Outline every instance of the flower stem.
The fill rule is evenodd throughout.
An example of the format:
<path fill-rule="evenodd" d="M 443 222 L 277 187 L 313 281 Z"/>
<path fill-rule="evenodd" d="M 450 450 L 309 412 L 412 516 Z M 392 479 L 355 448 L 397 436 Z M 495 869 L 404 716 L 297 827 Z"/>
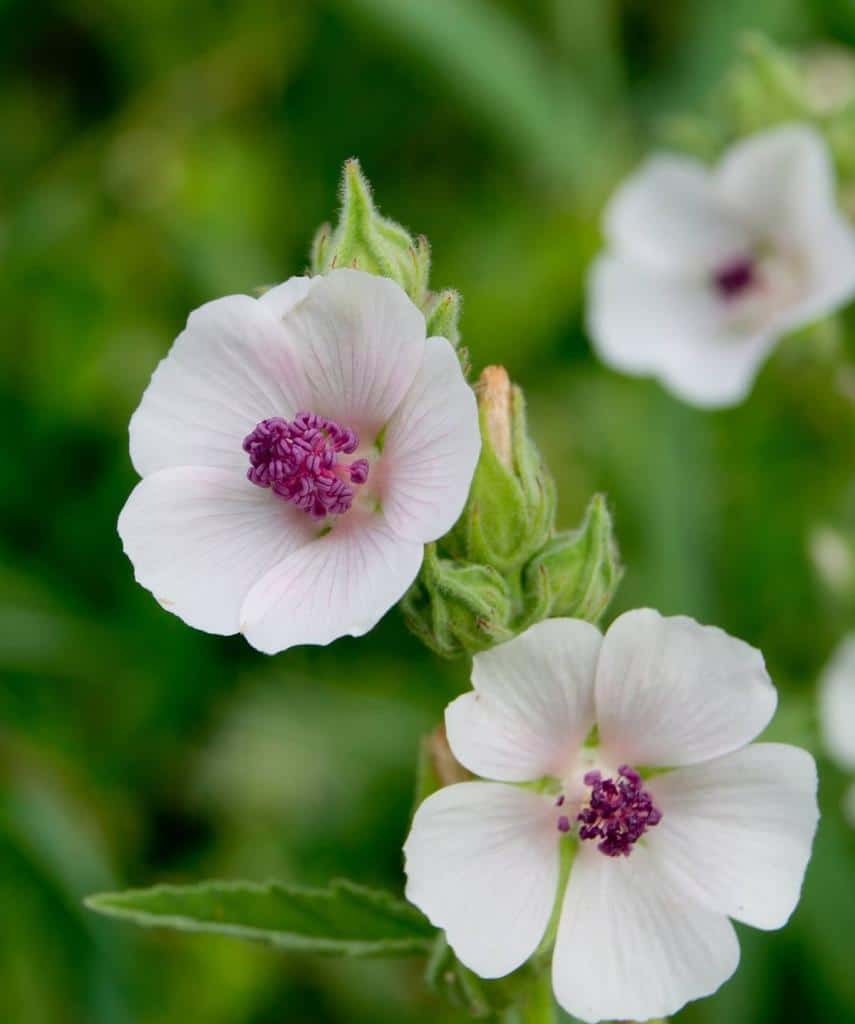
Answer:
<path fill-rule="evenodd" d="M 534 980 L 530 989 L 530 999 L 523 1005 L 506 1012 L 502 1019 L 502 1024 L 555 1024 L 557 1020 L 552 992 L 551 977 L 549 970 L 542 970 Z"/>

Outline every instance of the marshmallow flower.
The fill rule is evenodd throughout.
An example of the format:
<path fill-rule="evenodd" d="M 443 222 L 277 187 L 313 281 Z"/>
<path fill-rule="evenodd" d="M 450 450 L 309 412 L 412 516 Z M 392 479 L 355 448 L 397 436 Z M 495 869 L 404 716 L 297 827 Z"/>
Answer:
<path fill-rule="evenodd" d="M 563 1009 L 584 1021 L 653 1019 L 673 1014 L 689 1000 L 713 993 L 736 969 L 740 950 L 730 917 L 762 929 L 781 928 L 796 906 L 818 818 L 816 764 L 807 752 L 772 742 L 747 745 L 773 717 L 777 698 L 760 653 L 743 642 L 684 617 L 664 618 L 652 610 L 637 610 L 618 617 L 605 636 L 584 620 L 548 619 L 505 644 L 474 656 L 473 690 L 456 699 L 445 712 L 448 741 L 455 756 L 469 770 L 492 781 L 463 782 L 434 792 L 418 809 L 405 847 L 408 897 L 442 930 L 461 962 L 484 978 L 501 977 L 523 964 L 543 941 L 559 889 L 561 846 L 569 843 L 575 855 L 560 910 L 553 956 L 553 989 Z"/>
<path fill-rule="evenodd" d="M 621 372 L 658 378 L 665 388 L 689 403 L 704 407 L 721 407 L 741 402 L 749 392 L 760 367 L 781 335 L 824 317 L 849 301 L 855 291 L 855 232 L 836 204 L 833 170 L 825 141 L 809 127 L 792 125 L 760 133 L 733 146 L 713 170 L 688 157 L 662 154 L 648 159 L 615 194 L 606 211 L 604 228 L 609 251 L 596 261 L 589 278 L 589 331 L 601 360 Z"/>
<path fill-rule="evenodd" d="M 819 687 L 819 701 L 820 721 L 825 748 L 833 759 L 843 770 L 855 773 L 855 634 L 849 634 L 841 643 L 823 672 Z M 849 823 L 855 827 L 855 782 L 849 788 L 844 798 L 844 813 Z"/>
<path fill-rule="evenodd" d="M 256 299 L 239 295 L 212 301 L 190 315 L 186 328 L 155 372 L 130 425 L 131 459 L 141 478 L 120 515 L 119 532 L 138 579 L 163 606 L 194 627 L 216 634 L 243 633 L 253 646 L 270 654 L 297 644 L 325 644 L 345 634 L 364 635 L 402 595 L 418 573 L 425 544 L 448 531 L 463 509 L 481 445 L 476 404 L 452 347 L 444 338 L 426 338 L 424 316 L 394 281 L 343 268 L 319 278 L 293 278 Z"/>

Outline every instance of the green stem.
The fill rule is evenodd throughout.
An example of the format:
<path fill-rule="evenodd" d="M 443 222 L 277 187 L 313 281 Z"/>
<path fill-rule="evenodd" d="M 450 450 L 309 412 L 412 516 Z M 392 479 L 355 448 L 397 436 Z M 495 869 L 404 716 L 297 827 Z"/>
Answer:
<path fill-rule="evenodd" d="M 551 980 L 551 972 L 543 969 L 534 980 L 531 988 L 530 1000 L 516 1010 L 518 1016 L 514 1024 L 555 1024 L 556 1020 L 555 1004 L 553 998 Z"/>

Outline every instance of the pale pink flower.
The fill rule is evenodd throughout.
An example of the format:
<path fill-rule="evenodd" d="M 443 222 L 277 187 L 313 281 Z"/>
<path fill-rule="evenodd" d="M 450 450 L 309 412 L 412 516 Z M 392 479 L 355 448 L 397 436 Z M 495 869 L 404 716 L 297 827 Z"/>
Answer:
<path fill-rule="evenodd" d="M 420 569 L 424 545 L 449 531 L 465 503 L 480 447 L 476 402 L 451 345 L 444 338 L 426 338 L 424 317 L 395 282 L 359 271 L 341 269 L 319 278 L 293 278 L 256 299 L 240 295 L 218 299 L 191 313 L 186 328 L 155 372 L 130 425 L 131 458 L 142 478 L 121 513 L 118 529 L 138 579 L 162 605 L 196 628 L 221 635 L 242 632 L 253 646 L 270 654 L 297 644 L 325 644 L 345 634 L 363 635 L 403 594 Z"/>
<path fill-rule="evenodd" d="M 765 930 L 783 926 L 798 900 L 818 817 L 815 761 L 801 749 L 776 743 L 751 743 L 773 716 L 777 697 L 759 651 L 715 628 L 641 609 L 619 617 L 604 636 L 583 620 L 559 619 L 542 622 L 505 644 L 475 656 L 471 691 L 455 700 L 445 712 L 448 741 L 455 756 L 469 770 L 494 782 L 463 782 L 437 791 L 419 807 L 405 845 L 408 897 L 442 930 L 462 963 L 486 979 L 506 975 L 528 960 L 542 941 L 556 901 L 562 845 L 575 855 L 561 907 L 553 956 L 553 987 L 560 1006 L 583 1021 L 653 1019 L 673 1014 L 689 1000 L 713 993 L 736 969 L 740 949 L 730 917 Z"/>
<path fill-rule="evenodd" d="M 597 354 L 611 367 L 630 374 L 656 377 L 670 392 L 695 405 L 710 407 L 733 405 L 746 397 L 761 366 L 780 337 L 836 311 L 855 295 L 855 232 L 836 202 L 834 174 L 828 147 L 821 136 L 807 125 L 790 125 L 759 133 L 732 146 L 712 170 L 685 155 L 659 154 L 647 160 L 618 190 L 604 214 L 607 252 L 596 261 L 589 279 L 589 329 Z"/>

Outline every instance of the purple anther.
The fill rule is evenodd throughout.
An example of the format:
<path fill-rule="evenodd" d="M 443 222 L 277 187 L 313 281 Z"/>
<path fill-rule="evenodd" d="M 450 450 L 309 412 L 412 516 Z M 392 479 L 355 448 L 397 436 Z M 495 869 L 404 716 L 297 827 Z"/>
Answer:
<path fill-rule="evenodd" d="M 727 300 L 735 299 L 756 283 L 756 268 L 753 260 L 746 258 L 739 258 L 721 267 L 714 273 L 713 277 L 716 288 L 721 296 Z"/>
<path fill-rule="evenodd" d="M 313 413 L 301 412 L 291 421 L 276 417 L 260 421 L 243 442 L 243 448 L 249 456 L 250 464 L 247 476 L 250 481 L 260 487 L 270 488 L 278 496 L 293 503 L 318 520 L 346 512 L 351 506 L 354 496 L 354 488 L 365 483 L 369 473 L 368 459 L 360 458 L 349 463 L 340 461 L 340 456 L 355 453 L 360 440 L 354 431 Z"/>
<path fill-rule="evenodd" d="M 589 801 L 576 816 L 580 823 L 579 836 L 581 840 L 598 839 L 597 849 L 609 856 L 629 856 L 633 846 L 646 831 L 660 822 L 662 815 L 653 803 L 651 794 L 644 788 L 640 774 L 626 764 L 618 768 L 618 779 L 603 779 L 599 771 L 589 771 L 583 778 L 584 783 L 592 789 Z"/>

